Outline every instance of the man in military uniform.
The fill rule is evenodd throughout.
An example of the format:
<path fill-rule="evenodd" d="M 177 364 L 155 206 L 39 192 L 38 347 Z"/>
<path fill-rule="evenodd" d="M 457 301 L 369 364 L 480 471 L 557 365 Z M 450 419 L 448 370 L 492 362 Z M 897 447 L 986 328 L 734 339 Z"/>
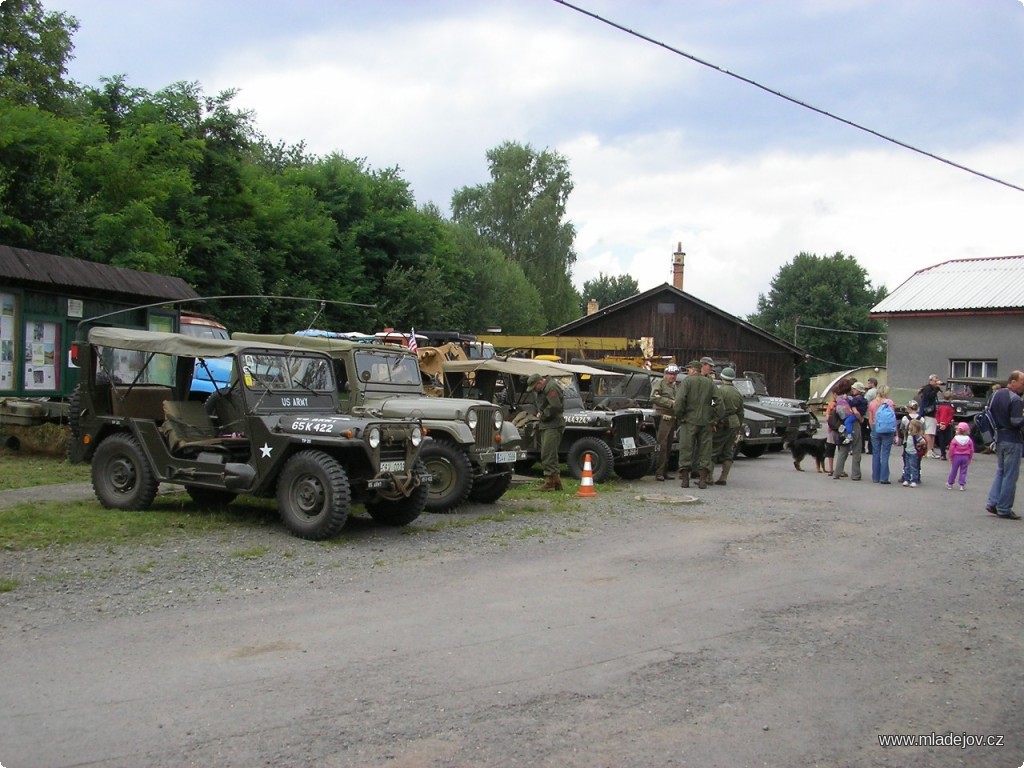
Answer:
<path fill-rule="evenodd" d="M 656 481 L 665 481 L 675 428 L 674 410 L 676 389 L 676 378 L 679 371 L 679 367 L 673 364 L 665 368 L 663 377 L 657 382 L 652 391 L 651 400 L 656 415 L 659 419 L 656 438 L 658 454 L 656 473 Z"/>
<path fill-rule="evenodd" d="M 545 482 L 541 489 L 545 491 L 562 490 L 558 451 L 565 428 L 563 391 L 554 377 L 543 377 L 536 373 L 530 375 L 527 381 L 527 387 L 534 392 L 537 404 L 538 428 L 540 438 L 541 460 L 542 469 L 545 476 Z"/>
<path fill-rule="evenodd" d="M 677 388 L 674 411 L 680 432 L 679 476 L 681 480 L 681 487 L 689 488 L 690 471 L 696 461 L 699 470 L 698 488 L 706 488 L 713 468 L 711 435 L 715 419 L 713 401 L 717 388 L 711 379 L 698 373 L 702 366 L 700 360 L 692 360 L 687 365 L 688 375 Z"/>
<path fill-rule="evenodd" d="M 721 409 L 717 428 L 712 438 L 714 460 L 721 463 L 722 467 L 719 478 L 714 481 L 714 485 L 725 485 L 733 462 L 736 440 L 744 418 L 744 399 L 742 393 L 732 384 L 736 377 L 734 369 L 726 366 L 720 373 L 721 383 L 718 388 L 717 401 Z"/>

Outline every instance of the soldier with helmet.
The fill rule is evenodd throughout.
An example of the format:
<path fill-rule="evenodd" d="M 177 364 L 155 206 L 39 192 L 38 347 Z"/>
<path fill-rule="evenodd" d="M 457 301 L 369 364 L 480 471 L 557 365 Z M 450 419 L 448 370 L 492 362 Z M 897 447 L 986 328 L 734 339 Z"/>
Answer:
<path fill-rule="evenodd" d="M 652 391 L 651 401 L 658 419 L 657 433 L 656 437 L 658 454 L 656 470 L 656 481 L 662 481 L 666 479 L 667 468 L 676 425 L 674 416 L 675 398 L 677 386 L 676 380 L 679 372 L 679 367 L 673 363 L 665 368 L 663 377 L 657 382 Z"/>
<path fill-rule="evenodd" d="M 721 409 L 718 425 L 713 437 L 713 452 L 715 460 L 723 465 L 718 479 L 714 481 L 714 485 L 725 485 L 732 465 L 738 433 L 744 418 L 744 399 L 742 393 L 732 384 L 736 377 L 735 370 L 731 367 L 726 367 L 720 373 L 721 383 L 718 388 L 717 400 Z"/>

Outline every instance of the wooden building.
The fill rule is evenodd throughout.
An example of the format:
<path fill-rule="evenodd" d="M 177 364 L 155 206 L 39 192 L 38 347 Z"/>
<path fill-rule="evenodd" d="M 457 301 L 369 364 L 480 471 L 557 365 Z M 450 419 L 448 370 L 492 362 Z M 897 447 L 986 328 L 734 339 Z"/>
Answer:
<path fill-rule="evenodd" d="M 756 371 L 764 373 L 770 394 L 794 398 L 797 366 L 805 360 L 805 352 L 791 343 L 706 303 L 670 284 L 664 284 L 593 312 L 581 318 L 549 331 L 544 336 L 571 336 L 623 337 L 634 339 L 653 338 L 653 357 L 671 356 L 682 365 L 692 359 L 710 355 L 719 366 L 734 365 L 738 371 Z"/>
<path fill-rule="evenodd" d="M 198 294 L 182 279 L 0 245 L 0 397 L 66 397 L 78 382 L 78 371 L 70 359 L 70 349 L 82 321 L 104 315 L 95 324 L 155 330 L 177 331 L 177 308 L 164 306 L 144 307 L 139 306 L 198 298 Z"/>

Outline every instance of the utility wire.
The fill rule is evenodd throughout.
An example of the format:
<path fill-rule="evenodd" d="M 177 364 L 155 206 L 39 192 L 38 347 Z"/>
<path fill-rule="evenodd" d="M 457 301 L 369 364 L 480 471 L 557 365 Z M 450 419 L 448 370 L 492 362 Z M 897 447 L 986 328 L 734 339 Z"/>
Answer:
<path fill-rule="evenodd" d="M 801 328 L 819 330 L 838 333 L 859 334 L 879 336 L 887 336 L 887 332 L 878 332 L 862 331 L 843 329 L 819 327 L 810 325 L 796 324 L 795 328 Z"/>
<path fill-rule="evenodd" d="M 756 81 L 704 60 L 696 56 L 673 47 L 665 43 L 628 28 L 592 12 L 562 0 L 553 1 L 614 28 L 733 78 L 753 86 L 768 93 L 891 143 L 979 177 L 1024 193 L 1024 187 L 1019 186 L 965 166 L 881 133 L 877 131 L 775 90 Z"/>

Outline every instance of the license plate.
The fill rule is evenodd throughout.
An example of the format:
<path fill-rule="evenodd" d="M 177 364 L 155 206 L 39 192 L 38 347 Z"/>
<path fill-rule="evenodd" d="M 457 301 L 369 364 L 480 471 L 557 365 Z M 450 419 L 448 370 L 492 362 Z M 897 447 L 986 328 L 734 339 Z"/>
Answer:
<path fill-rule="evenodd" d="M 517 451 L 500 451 L 495 453 L 495 463 L 515 463 L 517 459 Z"/>
<path fill-rule="evenodd" d="M 774 434 L 774 429 L 772 428 L 763 428 L 759 431 L 761 435 L 769 435 Z"/>
<path fill-rule="evenodd" d="M 637 455 L 637 448 L 625 448 L 623 451 L 623 456 L 632 456 Z"/>
<path fill-rule="evenodd" d="M 636 445 L 635 438 L 631 437 L 623 437 L 622 442 L 623 448 L 627 450 L 627 451 L 632 450 L 635 452 Z M 634 455 L 632 454 L 626 454 L 629 455 Z"/>
<path fill-rule="evenodd" d="M 380 465 L 380 472 L 401 472 L 405 470 L 405 463 L 403 459 L 398 461 L 382 461 Z"/>

